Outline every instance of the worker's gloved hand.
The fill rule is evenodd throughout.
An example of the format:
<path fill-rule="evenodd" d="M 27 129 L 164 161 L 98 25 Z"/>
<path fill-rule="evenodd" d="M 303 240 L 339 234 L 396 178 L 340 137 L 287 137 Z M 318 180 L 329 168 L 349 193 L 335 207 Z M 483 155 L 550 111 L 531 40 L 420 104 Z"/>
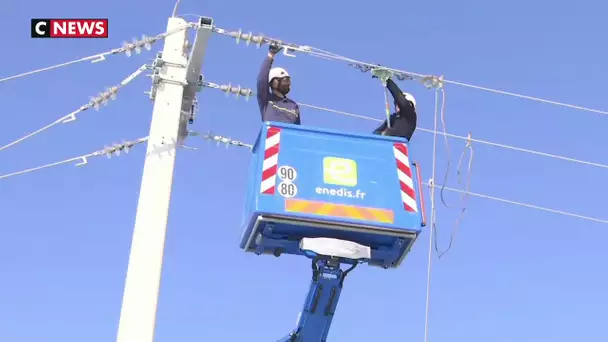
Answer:
<path fill-rule="evenodd" d="M 378 78 L 385 86 L 387 81 L 387 80 L 391 78 L 394 74 L 386 68 L 378 67 L 371 70 L 372 76 L 373 74 L 372 78 Z"/>
<path fill-rule="evenodd" d="M 283 47 L 274 42 L 269 45 L 269 53 L 273 55 L 275 55 L 280 52 L 283 48 Z"/>

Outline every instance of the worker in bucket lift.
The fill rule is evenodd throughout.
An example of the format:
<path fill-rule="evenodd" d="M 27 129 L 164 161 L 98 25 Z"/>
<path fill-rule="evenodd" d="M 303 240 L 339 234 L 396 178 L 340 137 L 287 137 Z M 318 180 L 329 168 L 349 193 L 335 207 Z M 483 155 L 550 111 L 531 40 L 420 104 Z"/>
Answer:
<path fill-rule="evenodd" d="M 416 128 L 417 122 L 416 103 L 415 98 L 411 94 L 401 91 L 395 82 L 389 77 L 393 76 L 386 69 L 378 68 L 372 70 L 373 78 L 379 78 L 390 92 L 394 100 L 395 112 L 390 115 L 390 128 L 386 120 L 372 133 L 389 136 L 402 137 L 410 140 Z"/>
<path fill-rule="evenodd" d="M 286 97 L 290 90 L 291 82 L 290 76 L 285 69 L 279 67 L 271 68 L 276 54 L 282 50 L 282 47 L 276 44 L 271 44 L 269 48 L 269 52 L 261 67 L 257 80 L 257 98 L 262 118 L 262 121 L 272 121 L 300 125 L 300 111 L 298 103 Z"/>

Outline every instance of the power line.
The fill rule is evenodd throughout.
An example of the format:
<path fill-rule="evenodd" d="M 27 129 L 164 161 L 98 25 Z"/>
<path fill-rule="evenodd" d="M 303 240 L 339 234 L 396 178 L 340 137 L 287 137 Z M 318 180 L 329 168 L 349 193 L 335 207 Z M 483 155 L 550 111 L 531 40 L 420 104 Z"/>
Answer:
<path fill-rule="evenodd" d="M 431 184 L 428 182 L 424 182 L 423 185 L 432 188 L 440 187 L 447 191 L 458 193 L 466 195 L 500 202 L 543 211 L 582 219 L 590 221 L 608 224 L 608 220 L 605 220 L 597 218 L 564 211 L 540 206 L 517 201 L 510 200 L 483 194 L 472 192 L 465 190 L 447 187 L 443 185 Z M 244 146 L 251 148 L 252 145 L 222 137 L 223 136 L 217 136 L 210 134 L 202 136 L 204 139 L 216 141 L 228 145 Z M 192 132 L 191 136 L 198 136 L 200 133 Z M 432 216 L 433 215 L 431 210 L 431 225 L 433 221 Z M 431 196 L 431 202 L 433 202 L 433 196 Z M 438 130 L 437 132 L 438 136 L 440 133 Z"/>
<path fill-rule="evenodd" d="M 569 157 L 555 154 L 548 153 L 530 149 L 478 139 L 475 139 L 469 136 L 461 136 L 445 132 L 437 131 L 437 134 L 451 138 L 463 140 L 469 143 L 477 143 L 510 150 L 541 156 L 591 166 L 608 169 L 608 165 Z M 242 96 L 247 99 L 255 93 L 249 88 L 243 88 L 239 86 L 235 87 L 230 84 L 220 85 L 209 82 L 204 82 L 203 86 L 214 89 L 217 89 L 228 94 L 234 94 L 238 97 Z M 383 120 L 350 112 L 330 108 L 304 103 L 297 102 L 299 106 L 351 117 L 378 122 L 383 122 Z M 435 130 L 420 127 L 415 130 L 435 134 Z"/>
<path fill-rule="evenodd" d="M 88 158 L 106 155 L 109 157 L 113 154 L 118 155 L 122 152 L 127 152 L 133 146 L 145 142 L 149 138 L 145 137 L 132 141 L 114 145 L 92 153 L 64 160 L 57 162 L 23 170 L 7 174 L 0 175 L 0 179 L 4 179 L 36 171 L 47 168 L 77 161 L 81 161 L 75 166 L 81 166 L 88 163 Z M 492 196 L 443 186 L 444 185 L 435 185 L 435 187 L 443 187 L 447 191 L 458 193 L 480 198 L 519 206 L 571 217 L 577 218 L 589 221 L 608 224 L 608 220 L 601 219 L 593 217 L 540 206 L 526 203 Z M 246 147 L 253 146 L 250 144 L 241 143 Z M 423 185 L 430 187 L 431 185 L 426 181 Z M 237 144 L 227 143 L 230 145 L 235 145 L 242 146 Z M 218 140 L 208 136 L 211 140 Z"/>
<path fill-rule="evenodd" d="M 436 193 L 435 182 L 432 182 L 430 186 L 431 214 L 430 222 L 431 228 L 429 234 L 429 238 L 427 268 L 427 284 L 426 288 L 425 311 L 424 342 L 428 341 L 429 320 L 430 302 L 431 279 L 433 246 L 433 242 L 436 241 L 436 200 L 435 195 Z M 437 147 L 437 140 L 438 134 L 437 134 L 439 111 L 439 93 L 440 89 L 435 90 L 434 119 L 434 130 L 432 160 L 432 172 L 431 179 L 435 179 L 436 175 Z"/>
<path fill-rule="evenodd" d="M 506 145 L 491 142 L 472 138 L 469 136 L 460 136 L 452 134 L 440 132 L 435 128 L 434 130 L 418 128 L 418 130 L 439 135 L 445 135 L 452 138 L 462 139 L 470 143 L 474 142 L 507 149 L 569 161 L 608 169 L 608 165 L 600 164 L 542 152 Z M 478 197 L 501 202 L 558 214 L 579 218 L 586 220 L 603 223 L 608 223 L 608 220 L 604 220 L 582 215 L 520 202 L 500 198 L 468 191 L 468 184 L 467 190 L 463 190 L 451 188 L 444 185 L 433 185 L 436 187 L 440 187 L 447 191 L 455 192 L 470 196 Z M 220 85 L 213 83 L 205 82 L 204 86 L 215 89 L 218 89 L 228 94 L 232 93 L 238 96 L 244 96 L 248 97 L 253 95 L 253 91 L 247 88 L 235 87 L 228 85 Z M 309 104 L 297 103 L 301 106 L 334 113 L 368 120 L 381 122 L 382 120 L 344 111 L 336 110 Z M 427 186 L 432 186 L 427 183 L 423 184 Z"/>
<path fill-rule="evenodd" d="M 597 113 L 600 114 L 607 115 L 608 111 L 604 111 L 571 104 L 544 99 L 542 98 L 529 96 L 522 94 L 484 87 L 450 80 L 444 80 L 445 84 L 446 83 L 457 85 L 474 89 L 481 90 L 503 95 L 511 96 L 543 103 L 555 105 L 569 108 L 579 110 Z"/>
<path fill-rule="evenodd" d="M 105 155 L 109 158 L 113 155 L 119 156 L 121 152 L 128 153 L 131 148 L 148 140 L 147 136 L 133 141 L 124 142 L 119 144 L 116 144 L 94 152 L 80 156 L 71 158 L 64 160 L 27 169 L 3 175 L 0 175 L 0 179 L 4 179 L 52 167 L 74 162 L 79 161 L 80 162 L 74 166 L 82 166 L 87 164 L 89 158 Z"/>
<path fill-rule="evenodd" d="M 419 130 L 439 135 L 447 135 L 448 137 L 460 139 L 470 142 L 474 142 L 507 149 L 563 160 L 604 168 L 608 168 L 608 165 L 600 164 L 547 153 L 510 146 L 477 139 L 473 139 L 469 136 L 465 137 L 441 132 L 436 129 L 432 130 L 420 128 L 416 128 Z M 569 216 L 602 223 L 608 223 L 608 220 L 603 220 L 591 217 L 549 208 L 542 207 L 521 202 L 513 201 L 457 189 L 451 188 L 441 185 L 444 190 L 463 194 L 502 202 L 521 206 L 539 210 Z M 344 111 L 336 110 L 309 104 L 298 103 L 300 106 L 352 117 L 381 122 L 382 120 Z M 227 93 L 232 93 L 238 95 L 252 96 L 253 92 L 249 89 L 239 87 L 221 86 L 214 83 L 205 82 L 204 86 L 215 89 L 219 89 Z M 430 186 L 427 182 L 425 185 Z"/>
<path fill-rule="evenodd" d="M 458 139 L 491 146 L 512 150 L 525 153 L 547 157 L 596 167 L 608 169 L 608 165 L 594 162 L 577 159 L 560 155 L 543 152 L 535 150 L 518 147 L 474 138 L 467 136 L 463 136 L 452 134 L 445 132 L 438 131 L 437 134 L 446 136 L 452 138 Z M 348 112 L 319 106 L 302 103 L 297 103 L 301 106 L 342 115 L 378 122 L 382 122 L 383 120 L 358 114 Z M 435 133 L 434 130 L 418 127 L 417 130 L 429 133 Z"/>
<path fill-rule="evenodd" d="M 476 197 L 500 202 L 543 211 L 566 216 L 577 218 L 589 221 L 601 223 L 608 224 L 608 220 L 601 219 L 589 216 L 582 215 L 570 212 L 549 208 L 512 200 L 496 197 L 478 193 L 464 191 L 464 190 L 445 187 L 445 190 L 458 193 L 465 194 Z M 429 186 L 428 182 L 423 185 Z"/>
<path fill-rule="evenodd" d="M 33 132 L 26 135 L 6 145 L 0 147 L 0 151 L 4 150 L 53 127 L 59 124 L 72 122 L 76 120 L 76 115 L 91 108 L 99 109 L 100 105 L 105 105 L 109 101 L 115 99 L 118 91 L 129 83 L 146 70 L 148 69 L 148 65 L 144 65 L 120 82 L 119 84 L 108 89 L 104 92 L 93 98 L 89 102 L 78 109 Z"/>
<path fill-rule="evenodd" d="M 47 71 L 87 61 L 91 61 L 91 63 L 96 63 L 105 61 L 107 56 L 124 53 L 128 56 L 130 56 L 134 50 L 138 54 L 140 53 L 142 48 L 149 50 L 151 49 L 151 45 L 158 41 L 176 33 L 184 30 L 195 25 L 197 25 L 190 22 L 187 26 L 160 34 L 153 37 L 142 36 L 141 40 L 134 39 L 132 43 L 125 42 L 122 47 L 105 52 L 62 63 L 47 67 L 33 70 L 0 79 L 0 83 Z"/>
<path fill-rule="evenodd" d="M 265 44 L 276 44 L 284 48 L 284 53 L 289 56 L 295 56 L 288 53 L 293 52 L 299 52 L 320 58 L 345 62 L 363 72 L 367 72 L 378 67 L 378 65 L 353 59 L 326 51 L 309 46 L 299 45 L 268 37 L 261 35 L 255 36 L 251 33 L 245 33 L 241 31 L 230 31 L 215 27 L 214 32 L 236 39 L 237 44 L 242 40 L 248 45 L 252 43 L 259 47 Z M 416 73 L 382 66 L 383 68 L 393 72 L 397 78 L 401 80 L 410 79 L 415 79 L 420 81 L 428 87 L 433 86 L 439 83 L 445 83 L 489 92 L 549 104 L 605 115 L 608 115 L 608 111 L 605 111 L 577 105 L 554 101 L 513 92 L 506 91 L 450 80 L 435 76 Z"/>

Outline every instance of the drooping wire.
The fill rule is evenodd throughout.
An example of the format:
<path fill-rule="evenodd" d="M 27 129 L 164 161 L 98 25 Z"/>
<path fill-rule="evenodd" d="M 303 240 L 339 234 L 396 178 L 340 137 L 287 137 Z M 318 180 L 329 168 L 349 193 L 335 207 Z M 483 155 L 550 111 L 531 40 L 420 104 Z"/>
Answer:
<path fill-rule="evenodd" d="M 445 117 L 445 103 L 446 97 L 445 90 L 442 86 L 441 90 L 442 94 L 441 115 L 440 113 L 443 134 L 444 142 L 444 146 L 446 150 L 447 162 L 446 170 L 445 171 L 444 178 L 440 192 L 440 197 L 442 202 L 444 206 L 449 207 L 451 206 L 446 203 L 444 196 L 444 186 L 447 184 L 451 166 L 451 152 L 449 142 L 447 136 L 444 134 L 447 133 L 447 127 Z M 459 170 L 456 171 L 459 172 Z"/>
<path fill-rule="evenodd" d="M 119 156 L 121 152 L 128 153 L 133 146 L 141 144 L 148 140 L 148 137 L 144 137 L 136 140 L 113 145 L 97 151 L 87 154 L 52 163 L 7 174 L 0 175 L 0 179 L 4 179 L 52 167 L 74 162 L 79 161 L 75 166 L 82 166 L 87 164 L 89 158 L 105 155 L 109 158 L 113 155 Z"/>
<path fill-rule="evenodd" d="M 435 180 L 436 172 L 437 150 L 437 131 L 438 119 L 439 97 L 438 95 L 439 89 L 436 89 L 435 94 L 434 117 L 434 130 L 432 160 L 432 171 L 430 189 L 429 187 L 431 203 L 431 215 L 430 220 L 431 228 L 429 231 L 428 259 L 427 264 L 427 281 L 425 307 L 425 319 L 424 342 L 428 342 L 429 319 L 431 280 L 433 244 L 436 246 L 436 221 Z"/>
<path fill-rule="evenodd" d="M 134 50 L 136 53 L 140 53 L 142 48 L 149 50 L 151 49 L 151 45 L 160 40 L 194 26 L 198 24 L 194 23 L 189 23 L 186 25 L 152 37 L 142 36 L 142 40 L 135 40 L 131 43 L 124 42 L 122 47 L 111 50 L 106 52 L 93 55 L 43 68 L 37 69 L 0 79 L 0 83 L 47 71 L 87 61 L 91 61 L 91 63 L 95 63 L 105 61 L 107 56 L 124 53 L 128 56 L 130 56 Z"/>
<path fill-rule="evenodd" d="M 444 87 L 439 87 L 438 89 L 442 94 L 440 115 L 443 135 L 447 158 L 447 165 L 445 170 L 443 182 L 441 186 L 440 195 L 441 200 L 444 206 L 451 207 L 446 201 L 444 197 L 445 188 L 448 183 L 448 179 L 451 169 L 451 152 L 447 132 L 447 126 L 445 116 L 446 93 Z M 450 235 L 448 246 L 443 251 L 439 251 L 438 234 L 435 234 L 435 249 L 438 254 L 439 259 L 451 249 L 455 236 L 459 227 L 466 208 L 468 196 L 466 195 L 460 197 L 460 213 L 454 224 L 454 226 Z M 462 162 L 465 152 L 470 149 L 472 154 L 472 148 L 470 140 L 468 140 L 461 154 L 456 170 L 459 184 L 461 183 L 461 170 Z M 470 158 L 467 174 L 468 184 L 470 184 L 472 165 L 472 157 Z M 470 139 L 470 133 L 468 138 Z"/>
<path fill-rule="evenodd" d="M 457 172 L 458 184 L 461 185 L 461 172 L 460 172 L 463 160 L 467 151 L 469 151 L 469 157 L 465 187 L 464 193 L 460 195 L 461 206 L 459 214 L 454 224 L 449 240 L 448 245 L 445 250 L 439 252 L 438 258 L 441 259 L 444 254 L 448 252 L 451 248 L 455 237 L 467 207 L 470 189 L 471 180 L 472 162 L 473 164 L 474 150 L 472 144 L 470 140 L 471 135 L 469 132 L 469 141 L 467 141 L 465 147 L 462 152 L 459 159 L 457 167 Z M 445 183 L 441 185 L 442 191 L 446 189 Z"/>
<path fill-rule="evenodd" d="M 118 91 L 127 85 L 143 72 L 148 69 L 148 65 L 143 65 L 134 72 L 124 79 L 117 85 L 109 88 L 105 91 L 94 97 L 86 104 L 74 111 L 41 128 L 3 146 L 0 146 L 0 151 L 4 150 L 40 133 L 41 133 L 61 123 L 69 123 L 76 120 L 76 115 L 92 108 L 98 110 L 101 105 L 107 104 L 109 100 L 114 100 Z"/>

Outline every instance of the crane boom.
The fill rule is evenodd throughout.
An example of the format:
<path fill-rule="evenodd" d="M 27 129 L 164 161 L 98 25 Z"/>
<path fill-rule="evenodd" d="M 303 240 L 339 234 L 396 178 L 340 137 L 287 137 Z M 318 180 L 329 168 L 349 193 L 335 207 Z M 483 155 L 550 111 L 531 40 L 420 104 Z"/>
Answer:
<path fill-rule="evenodd" d="M 324 238 L 303 239 L 300 246 L 305 255 L 312 259 L 312 278 L 307 296 L 295 330 L 277 342 L 326 342 L 329 331 L 337 306 L 346 276 L 364 259 L 369 259 L 371 251 L 369 247 L 360 245 L 350 241 Z M 343 271 L 341 265 L 351 265 Z"/>

